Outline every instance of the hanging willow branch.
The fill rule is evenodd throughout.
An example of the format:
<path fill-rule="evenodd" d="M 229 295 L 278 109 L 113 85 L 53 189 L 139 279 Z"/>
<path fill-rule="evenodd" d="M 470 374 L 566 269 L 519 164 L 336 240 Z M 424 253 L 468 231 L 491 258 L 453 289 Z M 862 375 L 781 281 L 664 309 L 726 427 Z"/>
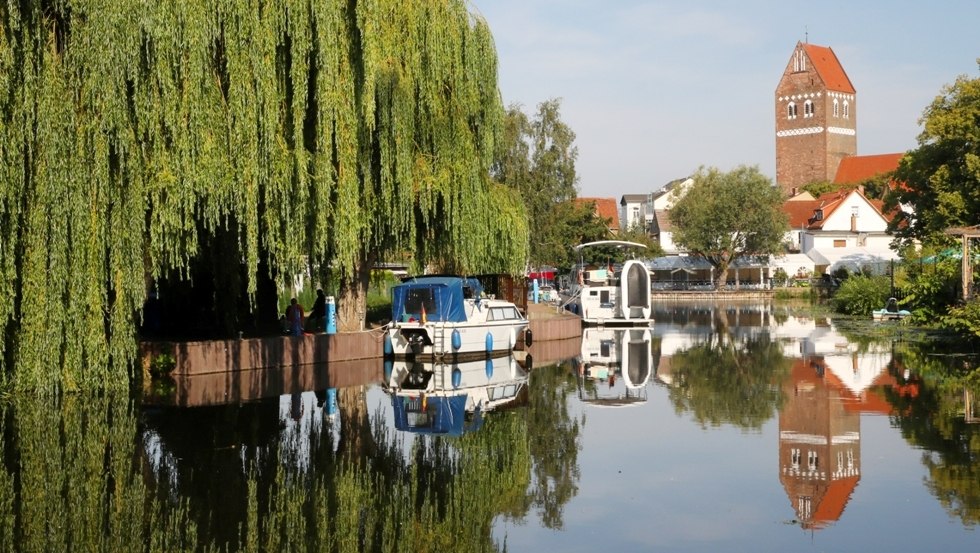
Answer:
<path fill-rule="evenodd" d="M 261 259 L 266 259 L 273 277 L 285 283 L 308 262 L 331 267 L 348 282 L 356 282 L 367 261 L 415 249 L 418 264 L 449 260 L 462 270 L 520 272 L 526 258 L 528 232 L 521 200 L 486 177 L 502 115 L 496 80 L 496 55 L 488 25 L 470 14 L 462 0 L 172 0 L 54 0 L 0 3 L 0 355 L 5 363 L 2 374 L 20 389 L 44 391 L 125 387 L 135 353 L 135 330 L 150 279 L 175 272 L 186 275 L 207 234 L 228 230 L 238 235 L 239 252 L 221 263 L 247 267 L 249 293 L 254 293 Z"/>

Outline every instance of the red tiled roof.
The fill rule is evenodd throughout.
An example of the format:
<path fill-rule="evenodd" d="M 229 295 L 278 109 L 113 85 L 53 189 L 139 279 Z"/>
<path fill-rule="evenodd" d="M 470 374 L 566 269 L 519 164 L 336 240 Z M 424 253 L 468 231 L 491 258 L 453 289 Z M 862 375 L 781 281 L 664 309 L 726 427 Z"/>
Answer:
<path fill-rule="evenodd" d="M 883 218 L 888 219 L 883 213 L 883 202 L 879 200 L 869 199 L 859 190 L 848 190 L 842 189 L 835 192 L 825 194 L 814 200 L 790 200 L 783 203 L 783 210 L 789 217 L 790 229 L 797 229 L 805 228 L 812 229 L 820 229 L 833 212 L 843 204 L 844 199 L 853 193 L 860 194 Z M 823 216 L 821 220 L 816 220 L 814 216 L 817 209 L 823 210 Z"/>
<path fill-rule="evenodd" d="M 619 229 L 619 211 L 617 201 L 613 198 L 598 198 L 578 197 L 575 202 L 582 203 L 593 203 L 595 206 L 595 213 L 600 217 L 608 221 L 608 226 L 615 229 Z"/>
<path fill-rule="evenodd" d="M 837 184 L 854 184 L 862 182 L 881 174 L 893 172 L 897 169 L 903 153 L 856 156 L 849 156 L 842 159 L 833 182 Z"/>
<path fill-rule="evenodd" d="M 806 43 L 802 45 L 806 52 L 811 62 L 827 88 L 834 91 L 854 94 L 855 90 L 837 57 L 831 48 Z"/>

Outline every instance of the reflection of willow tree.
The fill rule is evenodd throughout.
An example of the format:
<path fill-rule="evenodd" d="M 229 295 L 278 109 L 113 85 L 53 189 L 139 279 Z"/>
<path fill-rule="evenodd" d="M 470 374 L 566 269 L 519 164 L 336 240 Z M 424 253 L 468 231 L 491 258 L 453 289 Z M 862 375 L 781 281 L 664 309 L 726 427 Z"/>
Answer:
<path fill-rule="evenodd" d="M 526 499 L 525 510 L 531 508 L 540 509 L 542 522 L 547 528 L 560 529 L 563 525 L 563 506 L 577 494 L 580 474 L 577 459 L 580 443 L 580 429 L 585 420 L 576 418 L 569 412 L 568 398 L 576 392 L 576 376 L 561 365 L 534 369 L 529 386 L 528 440 L 533 461 L 533 483 Z"/>
<path fill-rule="evenodd" d="M 314 426 L 307 442 L 283 439 L 277 425 L 256 433 L 245 412 L 235 415 L 233 407 L 212 410 L 213 419 L 226 418 L 228 423 L 190 427 L 202 414 L 196 410 L 169 413 L 184 422 L 160 430 L 169 450 L 182 454 L 201 449 L 202 457 L 184 460 L 199 477 L 176 479 L 165 498 L 157 496 L 144 477 L 154 474 L 146 464 L 136 419 L 123 398 L 68 398 L 63 404 L 39 403 L 32 397 L 0 409 L 0 470 L 0 550 L 51 551 L 79 550 L 128 551 L 264 550 L 269 551 L 499 551 L 492 537 L 492 522 L 502 513 L 517 512 L 532 478 L 527 423 L 522 413 L 493 413 L 480 430 L 457 439 L 419 439 L 408 452 L 379 418 L 374 427 L 374 455 L 361 462 L 349 462 L 349 453 L 330 458 L 333 446 L 328 426 Z M 243 488 L 230 499 L 197 490 L 204 480 Z M 228 448 L 238 467 L 206 460 L 204 456 Z M 219 504 L 231 500 L 240 506 L 218 513 Z M 172 446 L 194 434 L 192 448 Z M 249 442 L 248 433 L 268 436 L 259 442 Z M 306 454 L 313 463 L 291 463 Z M 240 440 L 241 448 L 225 447 Z M 251 414 L 266 418 L 267 410 Z"/>
<path fill-rule="evenodd" d="M 268 495 L 268 508 L 261 508 L 260 494 L 253 492 L 242 547 L 248 550 L 288 551 L 304 550 L 352 552 L 367 551 L 497 551 L 491 533 L 493 520 L 500 513 L 513 511 L 513 505 L 521 500 L 529 482 L 530 468 L 526 421 L 513 413 L 500 413 L 488 418 L 482 429 L 453 440 L 421 436 L 407 453 L 380 420 L 374 429 L 377 456 L 360 465 L 342 460 L 308 482 L 298 475 L 279 469 Z"/>
<path fill-rule="evenodd" d="M 341 424 L 339 448 L 338 452 L 346 460 L 353 462 L 374 454 L 376 448 L 372 434 L 369 414 L 367 406 L 365 388 L 361 386 L 338 389 L 337 398 Z"/>
<path fill-rule="evenodd" d="M 0 472 L 0 550 L 7 551 L 193 551 L 197 549 L 195 524 L 188 519 L 186 507 L 148 499 L 152 496 L 143 479 L 135 454 L 136 420 L 126 398 L 112 395 L 101 397 L 68 397 L 62 400 L 39 402 L 36 396 L 18 397 L 10 405 L 0 406 L 0 457 L 4 462 Z"/>
<path fill-rule="evenodd" d="M 781 344 L 771 341 L 768 335 L 755 336 L 738 341 L 729 333 L 723 315 L 716 318 L 719 330 L 712 338 L 685 351 L 675 353 L 672 359 L 672 383 L 669 396 L 677 412 L 691 411 L 695 419 L 703 426 L 729 423 L 743 428 L 757 428 L 773 416 L 781 405 L 782 399 L 778 383 L 789 367 L 790 361 L 783 356 Z"/>
<path fill-rule="evenodd" d="M 906 347 L 901 356 L 900 367 L 914 367 L 922 381 L 913 397 L 888 390 L 885 396 L 896 409 L 895 421 L 903 436 L 909 443 L 926 451 L 922 459 L 929 474 L 928 487 L 948 512 L 970 525 L 980 525 L 980 424 L 967 424 L 964 411 L 966 394 L 971 392 L 975 407 L 980 396 L 980 369 L 964 365 L 947 357 L 930 355 L 915 347 Z M 906 377 L 895 369 L 895 377 L 902 381 Z"/>

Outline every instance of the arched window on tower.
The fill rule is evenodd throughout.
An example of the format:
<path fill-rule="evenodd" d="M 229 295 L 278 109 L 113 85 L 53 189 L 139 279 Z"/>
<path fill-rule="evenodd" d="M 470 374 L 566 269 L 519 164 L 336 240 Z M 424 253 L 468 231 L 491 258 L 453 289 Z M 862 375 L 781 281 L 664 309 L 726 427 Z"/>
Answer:
<path fill-rule="evenodd" d="M 843 115 L 844 119 L 849 118 L 849 103 L 846 99 L 843 104 Z"/>
<path fill-rule="evenodd" d="M 797 107 L 795 102 L 790 102 L 787 107 L 787 115 L 788 119 L 795 119 L 797 115 Z"/>
<path fill-rule="evenodd" d="M 833 102 L 833 115 L 835 118 L 840 116 L 839 100 L 835 98 Z"/>
<path fill-rule="evenodd" d="M 813 117 L 814 113 L 814 103 L 810 100 L 806 100 L 804 104 L 804 117 L 808 118 Z"/>

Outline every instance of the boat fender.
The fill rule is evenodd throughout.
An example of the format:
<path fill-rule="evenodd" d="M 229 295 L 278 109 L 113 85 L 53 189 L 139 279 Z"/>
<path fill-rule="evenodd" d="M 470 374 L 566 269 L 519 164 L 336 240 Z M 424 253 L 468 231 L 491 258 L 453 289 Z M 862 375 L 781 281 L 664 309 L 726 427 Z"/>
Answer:
<path fill-rule="evenodd" d="M 485 340 L 485 348 L 487 353 L 493 352 L 493 337 L 491 332 L 487 332 Z"/>
<path fill-rule="evenodd" d="M 383 363 L 384 371 L 384 377 L 386 382 L 390 380 L 393 370 L 393 360 L 390 358 L 384 360 L 384 365 Z"/>
<path fill-rule="evenodd" d="M 532 345 L 532 332 L 530 328 L 526 328 L 524 334 L 524 343 L 526 347 L 528 347 Z"/>
<path fill-rule="evenodd" d="M 454 329 L 451 336 L 451 340 L 452 348 L 458 351 L 461 347 L 461 335 L 458 329 Z"/>
<path fill-rule="evenodd" d="M 492 378 L 494 370 L 493 361 L 491 358 L 487 358 L 485 362 L 485 372 L 488 379 Z"/>
<path fill-rule="evenodd" d="M 451 377 L 452 385 L 454 389 L 459 388 L 461 381 L 462 373 L 458 366 L 454 366 Z"/>
<path fill-rule="evenodd" d="M 384 338 L 384 344 L 383 349 L 385 357 L 393 356 L 393 346 L 390 334 L 386 332 Z"/>

